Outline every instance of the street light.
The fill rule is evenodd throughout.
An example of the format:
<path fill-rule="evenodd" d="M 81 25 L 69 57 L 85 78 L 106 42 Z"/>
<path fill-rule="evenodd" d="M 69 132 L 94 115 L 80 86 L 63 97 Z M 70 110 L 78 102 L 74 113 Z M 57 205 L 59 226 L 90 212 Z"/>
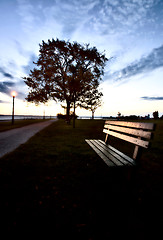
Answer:
<path fill-rule="evenodd" d="M 13 103 L 12 116 L 12 124 L 14 124 L 14 101 L 16 94 L 16 92 L 14 91 L 11 93 L 13 98 Z"/>

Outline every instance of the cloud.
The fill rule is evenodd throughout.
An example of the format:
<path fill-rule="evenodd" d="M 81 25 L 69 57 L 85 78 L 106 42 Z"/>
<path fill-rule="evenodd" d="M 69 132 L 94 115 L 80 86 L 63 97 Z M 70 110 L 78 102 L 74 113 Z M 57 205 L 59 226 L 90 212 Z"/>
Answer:
<path fill-rule="evenodd" d="M 153 50 L 150 54 L 144 57 L 143 57 L 138 61 L 132 63 L 119 71 L 117 71 L 112 74 L 107 74 L 107 77 L 112 79 L 116 81 L 120 81 L 142 73 L 146 73 L 150 71 L 154 70 L 160 67 L 163 67 L 163 44 L 161 47 L 154 49 Z M 106 80 L 106 77 L 105 78 Z"/>
<path fill-rule="evenodd" d="M 4 83 L 7 87 L 11 87 L 15 85 L 15 83 L 13 82 L 3 82 L 3 85 Z"/>
<path fill-rule="evenodd" d="M 18 13 L 21 17 L 21 23 L 24 31 L 27 32 L 32 30 L 33 28 L 33 26 L 35 19 L 36 16 L 34 7 L 31 2 L 24 0 L 26 1 L 17 0 L 18 4 L 18 9 L 17 11 Z"/>
<path fill-rule="evenodd" d="M 140 27 L 142 27 L 152 20 L 149 18 L 149 14 L 151 10 L 151 9 L 158 1 L 151 0 L 145 1 L 147 0 L 136 0 L 138 1 L 132 0 L 119 1 L 115 0 L 97 0 L 95 5 L 90 9 L 89 14 L 91 17 L 91 21 L 86 25 L 88 26 L 92 29 L 106 35 L 116 35 L 116 36 L 121 38 L 122 40 L 122 35 L 134 34 L 137 29 L 140 33 Z M 152 16 L 154 22 L 154 16 Z M 82 4 L 83 4 L 81 0 L 80 2 Z M 148 19 L 146 18 L 147 16 L 148 14 Z"/>
<path fill-rule="evenodd" d="M 75 0 L 63 0 L 59 1 L 55 1 L 50 3 L 42 6 L 42 10 L 38 9 L 37 10 L 37 16 L 42 18 L 43 19 L 41 27 L 43 32 L 47 32 L 47 29 L 51 34 L 55 34 L 55 36 L 59 37 L 63 37 L 63 36 L 70 39 L 77 30 L 81 31 L 82 27 L 86 24 L 90 24 L 90 21 L 94 14 L 92 10 L 99 1 L 100 0 L 83 0 L 79 1 Z M 54 38 L 54 35 L 50 36 Z"/>
<path fill-rule="evenodd" d="M 4 93 L 9 94 L 11 90 L 10 87 L 12 87 L 16 84 L 12 82 L 0 82 L 0 92 Z"/>
<path fill-rule="evenodd" d="M 18 6 L 17 12 L 20 18 L 20 22 L 22 29 L 29 37 L 31 42 L 41 42 L 43 37 L 45 41 L 49 38 L 56 37 L 73 40 L 84 41 L 97 44 L 101 46 L 105 49 L 104 44 L 108 45 L 121 48 L 126 44 L 128 48 L 129 42 L 125 40 L 133 35 L 136 40 L 137 29 L 140 34 L 140 27 L 142 27 L 149 21 L 146 17 L 149 19 L 149 13 L 154 5 L 159 1 L 157 0 L 127 0 L 123 1 L 115 0 L 52 0 L 43 1 L 37 0 L 34 1 L 30 0 L 17 0 Z M 31 44 L 28 41 L 26 48 Z"/>
<path fill-rule="evenodd" d="M 0 104 L 1 103 L 5 104 L 10 102 L 6 101 L 0 100 Z"/>
<path fill-rule="evenodd" d="M 12 79 L 14 78 L 11 74 L 6 72 L 3 68 L 0 67 L 0 73 L 2 73 L 4 77 Z"/>
<path fill-rule="evenodd" d="M 135 32 L 135 30 L 139 28 L 148 20 L 144 21 L 151 7 L 153 6 L 154 2 L 153 0 L 148 0 L 148 5 L 146 0 L 137 1 L 133 0 L 120 1 L 114 0 L 74 0 L 36 1 L 29 0 L 25 1 L 18 0 L 18 13 L 21 18 L 21 24 L 24 31 L 30 33 L 33 31 L 33 33 L 40 33 L 40 31 L 45 32 L 45 26 L 49 30 L 55 34 L 61 32 L 70 39 L 74 32 L 80 30 L 84 31 L 84 29 L 94 31 L 100 34 L 105 34 L 120 36 L 122 34 L 127 34 Z M 49 29 L 51 28 L 52 27 L 53 31 Z M 48 26 L 50 23 L 50 28 Z"/>
<path fill-rule="evenodd" d="M 23 100 L 25 99 L 26 95 L 25 93 L 18 91 L 17 92 L 17 98 Z"/>
<path fill-rule="evenodd" d="M 17 83 L 13 82 L 0 82 L 0 92 L 9 95 L 7 96 L 11 96 L 11 91 L 16 89 L 18 90 L 16 90 L 17 94 L 17 98 L 20 99 L 24 100 L 26 96 L 27 95 L 23 92 L 19 90 L 18 91 L 19 86 L 18 88 Z M 3 102 L 3 100 L 1 100 L 1 103 L 6 103 L 8 102 Z M 20 86 L 20 83 L 19 84 Z"/>
<path fill-rule="evenodd" d="M 31 71 L 34 67 L 35 66 L 33 62 L 36 62 L 38 58 L 38 56 L 36 54 L 32 53 L 31 52 L 29 59 L 28 64 L 24 66 L 23 67 L 24 70 L 26 74 L 29 74 L 30 73 L 30 69 Z"/>
<path fill-rule="evenodd" d="M 145 97 L 141 97 L 141 99 L 146 100 L 153 100 L 151 101 L 155 100 L 153 101 L 163 100 L 163 97 L 155 97 L 143 96 Z"/>

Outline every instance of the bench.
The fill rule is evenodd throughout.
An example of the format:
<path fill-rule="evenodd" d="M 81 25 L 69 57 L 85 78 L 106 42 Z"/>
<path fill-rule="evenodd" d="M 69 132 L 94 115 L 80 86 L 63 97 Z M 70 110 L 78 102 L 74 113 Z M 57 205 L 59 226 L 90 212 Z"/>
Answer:
<path fill-rule="evenodd" d="M 92 139 L 87 139 L 85 140 L 89 145 L 104 161 L 109 167 L 116 167 L 116 166 L 120 167 L 125 166 L 133 166 L 137 165 L 137 161 L 140 157 L 141 149 L 144 148 L 148 148 L 149 146 L 149 140 L 150 140 L 152 136 L 152 132 L 154 129 L 154 125 L 153 123 L 131 122 L 119 121 L 115 121 L 111 120 L 113 121 L 105 121 L 103 132 L 106 134 L 105 141 Z M 120 151 L 112 146 L 107 144 L 108 138 L 109 140 L 109 135 L 123 140 L 131 143 L 134 144 L 134 150 L 132 158 L 128 156 L 124 153 Z"/>

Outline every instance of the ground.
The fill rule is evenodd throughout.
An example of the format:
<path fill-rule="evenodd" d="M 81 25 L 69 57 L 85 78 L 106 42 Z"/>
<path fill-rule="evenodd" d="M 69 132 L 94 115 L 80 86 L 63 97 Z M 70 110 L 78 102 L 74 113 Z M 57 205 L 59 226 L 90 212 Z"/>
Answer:
<path fill-rule="evenodd" d="M 104 121 L 100 120 L 77 120 L 75 129 L 70 126 L 66 125 L 64 121 L 59 121 L 38 133 L 25 144 L 21 145 L 17 150 L 0 159 L 0 190 L 1 194 L 0 203 L 1 234 L 3 232 L 14 234 L 30 234 L 52 236 L 56 239 L 61 239 L 69 237 L 72 239 L 115 239 L 119 237 L 124 237 L 127 239 L 146 239 L 154 234 L 155 239 L 162 227 L 162 202 L 163 198 L 162 189 L 162 166 L 162 122 L 159 122 L 155 137 L 151 149 L 144 152 L 142 156 L 142 162 L 136 173 L 134 180 L 128 180 L 127 174 L 128 170 L 123 169 L 110 169 L 91 149 L 85 142 L 85 138 L 96 138 L 105 139 L 102 130 Z"/>

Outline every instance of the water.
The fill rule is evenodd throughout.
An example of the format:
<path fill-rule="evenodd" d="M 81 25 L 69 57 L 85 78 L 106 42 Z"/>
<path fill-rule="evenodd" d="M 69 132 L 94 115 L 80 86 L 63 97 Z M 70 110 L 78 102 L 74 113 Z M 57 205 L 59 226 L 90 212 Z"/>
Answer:
<path fill-rule="evenodd" d="M 98 120 L 98 119 L 102 120 L 100 119 L 106 120 L 111 118 L 113 117 L 103 116 L 94 116 L 94 119 Z M 78 119 L 92 119 L 92 116 L 79 116 Z"/>
<path fill-rule="evenodd" d="M 56 116 L 43 116 L 29 115 L 14 115 L 14 119 L 17 120 L 33 119 L 47 119 L 56 118 Z M 5 121 L 9 120 L 8 121 L 12 120 L 12 115 L 0 115 L 0 121 Z"/>
<path fill-rule="evenodd" d="M 56 118 L 56 116 L 44 116 L 28 115 L 14 115 L 14 119 L 17 120 L 33 119 L 47 119 Z M 12 115 L 0 115 L 0 121 L 8 121 L 12 120 Z M 100 116 L 95 116 L 94 119 L 103 119 L 105 120 L 109 118 L 110 117 Z M 92 117 L 90 116 L 79 116 L 78 119 L 92 119 Z"/>

